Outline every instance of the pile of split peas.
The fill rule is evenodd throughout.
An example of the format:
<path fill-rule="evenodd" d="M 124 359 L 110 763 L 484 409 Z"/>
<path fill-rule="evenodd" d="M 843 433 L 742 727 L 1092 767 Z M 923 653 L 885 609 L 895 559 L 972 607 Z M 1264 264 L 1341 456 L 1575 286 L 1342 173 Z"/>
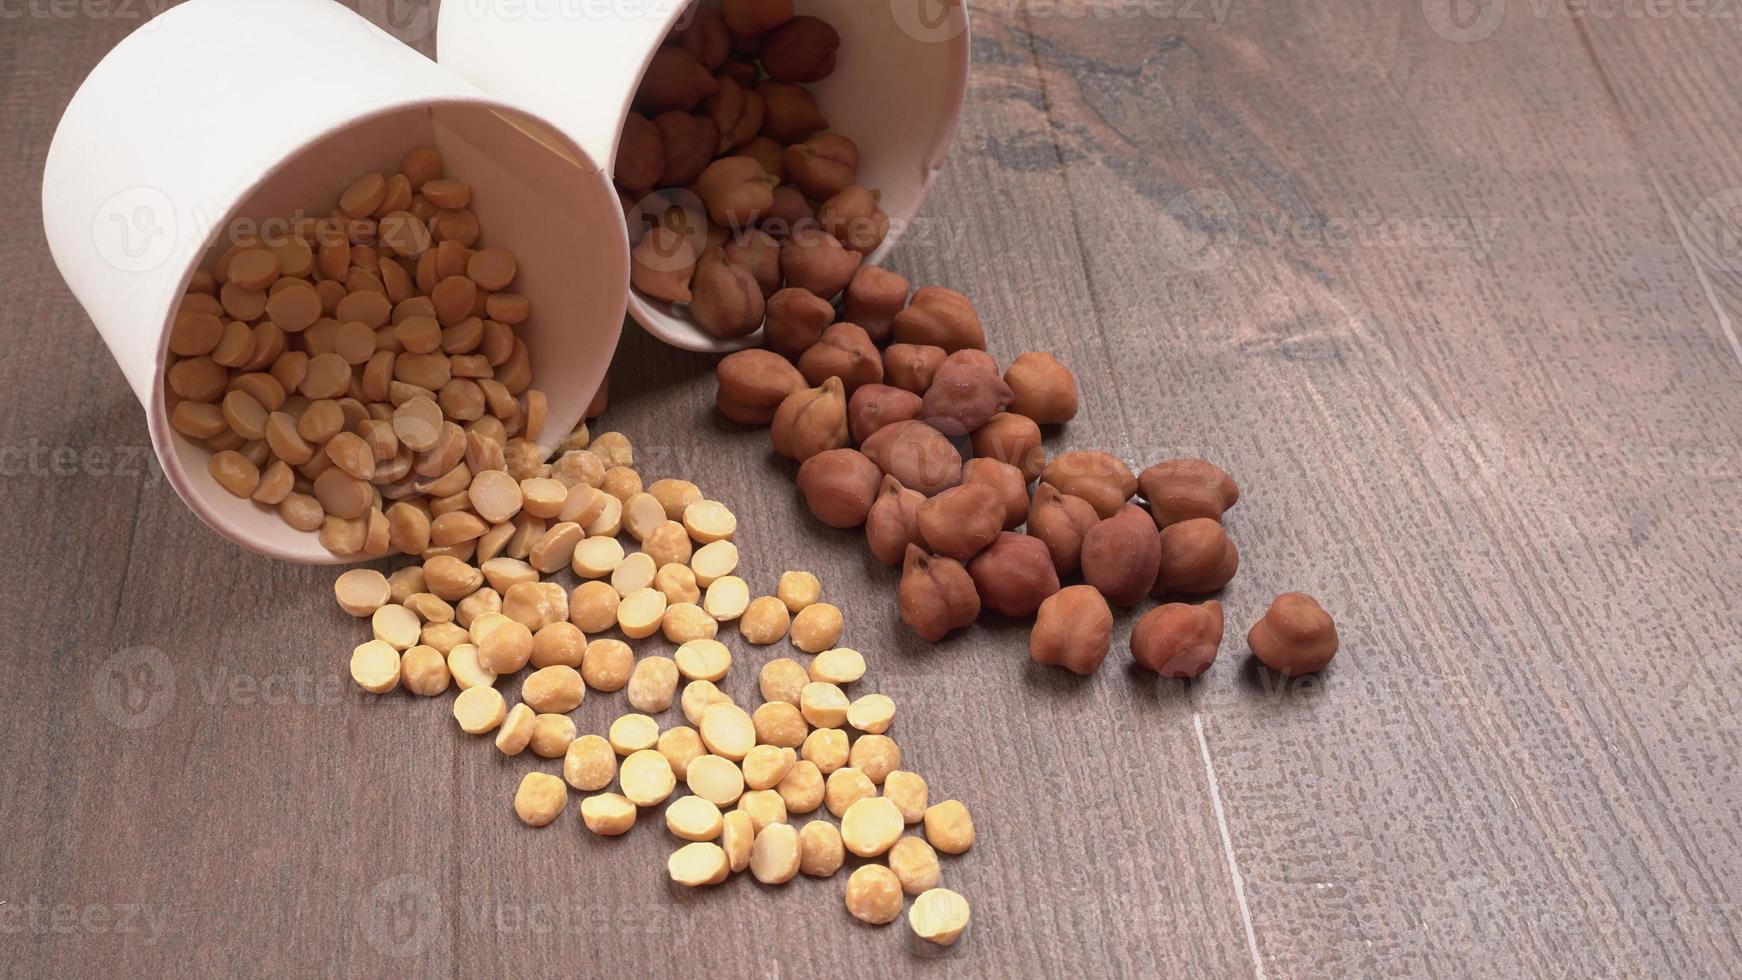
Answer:
<path fill-rule="evenodd" d="M 869 924 L 891 923 L 912 895 L 907 918 L 916 935 L 938 944 L 954 943 L 968 922 L 968 902 L 940 884 L 943 855 L 964 854 L 975 841 L 970 810 L 956 799 L 933 803 L 926 779 L 903 765 L 903 749 L 892 736 L 897 704 L 883 693 L 848 694 L 868 674 L 865 656 L 839 644 L 844 620 L 812 573 L 786 570 L 771 594 L 755 596 L 739 570 L 735 515 L 686 479 L 661 479 L 644 488 L 628 438 L 612 431 L 591 439 L 584 423 L 564 440 L 556 458 L 517 482 L 499 470 L 486 470 L 494 519 L 511 520 L 516 509 L 585 518 L 552 524 L 539 535 L 473 551 L 477 565 L 445 553 L 386 575 L 370 568 L 346 571 L 334 583 L 339 606 L 371 623 L 374 639 L 355 647 L 350 670 L 358 686 L 380 695 L 402 686 L 416 695 L 437 696 L 457 686 L 453 717 L 469 735 L 491 735 L 502 754 L 562 761 L 561 772 L 528 771 L 514 796 L 514 812 L 529 826 L 544 827 L 562 816 L 571 789 L 581 793 L 579 820 L 592 833 L 610 837 L 630 831 L 644 810 L 664 805 L 665 828 L 680 842 L 666 862 L 670 880 L 688 886 L 714 885 L 743 870 L 765 885 L 837 874 L 849 858 L 866 859 L 846 879 L 844 898 L 848 913 Z M 770 659 L 758 669 L 759 705 L 742 706 L 720 688 L 736 658 L 719 631 L 735 622 L 744 645 L 767 646 L 786 640 L 809 664 L 789 656 Z M 571 718 L 590 690 L 624 693 L 629 709 L 600 733 L 580 734 Z M 635 644 L 658 636 L 677 648 L 636 658 Z M 663 725 L 656 717 L 676 702 L 688 724 Z M 511 704 L 498 685 L 519 673 L 518 703 Z M 546 580 L 567 567 L 574 587 Z"/>

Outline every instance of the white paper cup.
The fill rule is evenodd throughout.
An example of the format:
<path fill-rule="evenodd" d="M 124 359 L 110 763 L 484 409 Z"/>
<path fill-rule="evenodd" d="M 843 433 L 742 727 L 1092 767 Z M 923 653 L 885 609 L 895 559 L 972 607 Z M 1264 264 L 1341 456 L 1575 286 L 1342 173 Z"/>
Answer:
<path fill-rule="evenodd" d="M 541 438 L 554 445 L 578 422 L 607 369 L 623 324 L 628 260 L 621 207 L 601 167 L 559 127 L 466 82 L 331 0 L 195 0 L 167 11 L 124 40 L 95 68 L 68 105 L 49 151 L 43 181 L 44 228 L 56 264 L 112 351 L 147 415 L 152 445 L 172 486 L 204 522 L 240 545 L 274 557 L 315 564 L 361 560 L 331 555 L 312 534 L 289 528 L 273 510 L 227 493 L 208 474 L 209 449 L 178 434 L 169 424 L 163 381 L 169 326 L 191 276 L 234 230 L 296 214 L 327 215 L 343 186 L 369 170 L 394 171 L 405 150 L 424 143 L 439 148 L 448 175 L 470 182 L 487 242 L 513 250 L 520 265 L 514 288 L 530 299 L 534 313 L 522 330 L 550 409 Z"/>
<path fill-rule="evenodd" d="M 842 43 L 833 75 L 811 87 L 832 130 L 852 138 L 863 150 L 859 184 L 880 190 L 882 207 L 890 219 L 890 235 L 866 261 L 874 265 L 893 248 L 918 211 L 953 139 L 965 94 L 969 63 L 969 38 L 965 0 L 797 0 L 797 12 L 824 18 L 840 32 Z M 612 167 L 624 121 L 651 57 L 690 0 L 445 0 L 437 25 L 437 60 L 481 88 L 530 107 L 553 121 L 596 159 Z M 631 291 L 627 308 L 636 321 L 664 342 L 693 351 L 723 352 L 760 344 L 761 334 L 720 341 L 687 319 Z"/>

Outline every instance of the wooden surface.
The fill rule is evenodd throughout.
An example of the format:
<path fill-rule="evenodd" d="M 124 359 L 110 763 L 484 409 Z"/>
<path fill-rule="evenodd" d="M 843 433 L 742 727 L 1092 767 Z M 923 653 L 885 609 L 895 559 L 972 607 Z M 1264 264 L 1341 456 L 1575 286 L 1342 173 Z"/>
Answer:
<path fill-rule="evenodd" d="M 1237 475 L 1245 493 L 1227 521 L 1245 560 L 1226 596 L 1231 633 L 1207 678 L 1185 685 L 1128 669 L 1123 619 L 1109 663 L 1088 681 L 1030 666 L 1020 626 L 990 623 L 928 650 L 894 621 L 894 573 L 804 514 L 764 438 L 712 416 L 710 364 L 626 331 L 605 426 L 631 435 L 647 474 L 689 476 L 737 509 L 752 585 L 767 590 L 782 567 L 814 568 L 901 714 L 895 734 L 936 792 L 971 804 L 981 840 L 943 873 L 974 905 L 972 931 L 948 953 L 917 948 L 904 927 L 864 928 L 841 910 L 841 879 L 678 893 L 662 877 L 671 841 L 655 819 L 615 842 L 562 825 L 534 832 L 513 820 L 508 800 L 528 764 L 456 732 L 445 701 L 366 697 L 343 678 L 360 627 L 332 607 L 329 571 L 281 565 L 234 549 L 201 526 L 146 461 L 142 411 L 50 263 L 39 231 L 39 171 L 55 121 L 83 74 L 139 17 L 26 14 L 0 21 L 0 251 L 8 285 L 0 360 L 5 678 L 0 688 L 0 967 L 7 975 L 385 973 L 614 976 L 1721 975 L 1742 959 L 1738 661 L 1742 651 L 1742 362 L 1733 321 L 1742 293 L 1742 127 L 1734 21 L 1687 6 L 1653 18 L 1547 3 L 1093 4 L 1131 17 L 1062 16 L 1058 4 L 977 3 L 969 107 L 947 170 L 895 267 L 920 282 L 958 286 L 978 300 L 999 357 L 1049 348 L 1079 372 L 1084 410 L 1050 447 L 1108 448 L 1134 463 L 1202 453 Z M 1242 634 L 1272 595 L 1309 590 L 1337 615 L 1344 651 L 1323 677 L 1286 682 L 1253 666 Z M 431 50 L 431 20 L 415 6 L 364 3 L 402 35 Z M 625 705 L 595 694 L 577 716 L 597 731 Z M 740 666 L 726 687 L 746 700 L 755 672 Z"/>

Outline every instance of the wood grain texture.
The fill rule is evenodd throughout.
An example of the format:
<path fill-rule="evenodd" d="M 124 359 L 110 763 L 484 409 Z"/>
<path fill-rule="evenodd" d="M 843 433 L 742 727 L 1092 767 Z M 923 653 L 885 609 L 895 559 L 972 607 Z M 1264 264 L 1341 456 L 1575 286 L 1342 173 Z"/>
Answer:
<path fill-rule="evenodd" d="M 804 513 L 763 434 L 716 419 L 709 362 L 626 330 L 605 425 L 629 434 L 648 475 L 688 475 L 737 510 L 750 583 L 765 591 L 788 566 L 816 570 L 901 713 L 895 734 L 935 791 L 972 805 L 981 841 L 943 873 L 975 905 L 971 934 L 944 954 L 844 915 L 838 878 L 769 889 L 744 878 L 702 895 L 666 886 L 667 836 L 652 818 L 625 839 L 601 842 L 573 825 L 533 832 L 513 820 L 508 800 L 527 766 L 455 731 L 445 700 L 371 699 L 343 678 L 360 627 L 331 606 L 330 574 L 245 555 L 204 529 L 148 466 L 143 416 L 47 257 L 38 224 L 39 169 L 56 119 L 82 76 L 137 19 L 25 16 L 0 25 L 0 211 L 5 220 L 0 508 L 10 519 L 0 631 L 12 641 L 0 723 L 11 757 L 0 773 L 0 962 L 6 975 L 377 973 L 835 975 L 1725 975 L 1742 956 L 1738 660 L 1742 653 L 1742 368 L 1731 323 L 1742 289 L 1738 153 L 1734 30 L 1711 17 L 1586 17 L 1552 3 L 1404 4 L 1062 5 L 977 2 L 970 106 L 946 173 L 892 266 L 920 282 L 958 286 L 979 302 L 998 356 L 1052 349 L 1079 373 L 1084 411 L 1049 446 L 1109 449 L 1134 463 L 1202 453 L 1237 475 L 1245 493 L 1227 522 L 1243 553 L 1221 660 L 1201 682 L 1157 681 L 1125 666 L 1123 615 L 1112 658 L 1092 680 L 1030 666 L 1022 626 L 992 621 L 931 649 L 895 621 L 892 572 Z M 1253 666 L 1242 636 L 1272 595 L 1293 588 L 1317 594 L 1337 616 L 1344 650 L 1325 676 L 1288 682 Z M 430 52 L 429 7 L 362 4 Z M 596 693 L 576 714 L 582 730 L 601 730 L 625 703 Z M 765 651 L 744 647 L 727 689 L 747 701 Z"/>

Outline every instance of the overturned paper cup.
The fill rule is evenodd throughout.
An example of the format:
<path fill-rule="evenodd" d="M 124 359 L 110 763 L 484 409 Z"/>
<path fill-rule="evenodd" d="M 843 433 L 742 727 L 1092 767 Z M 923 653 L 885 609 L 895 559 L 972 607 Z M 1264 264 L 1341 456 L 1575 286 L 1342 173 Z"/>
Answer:
<path fill-rule="evenodd" d="M 147 415 L 152 445 L 173 487 L 204 522 L 236 543 L 270 556 L 307 563 L 343 563 L 363 558 L 330 554 L 312 533 L 293 530 L 272 509 L 229 494 L 207 472 L 211 450 L 170 427 L 164 378 L 169 328 L 192 275 L 237 234 L 255 234 L 290 215 L 327 216 L 345 185 L 370 169 L 392 173 L 407 149 L 429 143 L 441 151 L 447 175 L 471 183 L 489 244 L 512 250 L 520 263 L 514 289 L 530 299 L 533 314 L 520 331 L 535 364 L 534 384 L 548 395 L 548 417 L 540 438 L 550 447 L 578 423 L 610 364 L 625 310 L 628 261 L 621 208 L 600 166 L 557 125 L 467 83 L 331 0 L 194 0 L 165 12 L 123 41 L 98 64 L 68 105 L 49 151 L 43 181 L 44 227 L 56 264 L 112 351 Z"/>
<path fill-rule="evenodd" d="M 969 64 L 968 23 L 964 0 L 798 0 L 796 11 L 827 20 L 843 38 L 834 73 L 811 88 L 833 131 L 851 137 L 862 149 L 859 184 L 880 190 L 882 208 L 890 220 L 890 235 L 865 261 L 876 265 L 912 225 L 954 136 L 965 94 Z M 655 51 L 691 6 L 689 0 L 452 0 L 442 4 L 437 27 L 438 61 L 481 88 L 533 108 L 553 121 L 595 158 L 611 166 L 634 95 Z M 636 321 L 665 342 L 691 351 L 724 352 L 761 343 L 761 333 L 725 340 L 711 336 L 668 305 L 631 292 L 627 307 Z"/>

